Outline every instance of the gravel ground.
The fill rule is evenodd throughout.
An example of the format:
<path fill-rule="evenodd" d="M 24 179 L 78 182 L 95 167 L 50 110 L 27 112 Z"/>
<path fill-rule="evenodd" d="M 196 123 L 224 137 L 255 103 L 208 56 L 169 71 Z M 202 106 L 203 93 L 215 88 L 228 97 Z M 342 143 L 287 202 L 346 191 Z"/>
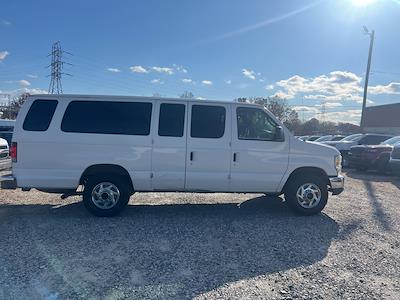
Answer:
<path fill-rule="evenodd" d="M 36 191 L 27 192 L 0 190 L 0 299 L 188 299 L 400 299 L 400 178 L 348 172 L 345 192 L 341 196 L 331 198 L 323 214 L 310 217 L 300 217 L 292 214 L 281 199 L 252 194 L 172 194 L 145 193 L 133 195 L 128 208 L 120 216 L 112 218 L 96 218 L 86 212 L 78 197 L 60 200 L 59 195 L 46 194 Z"/>

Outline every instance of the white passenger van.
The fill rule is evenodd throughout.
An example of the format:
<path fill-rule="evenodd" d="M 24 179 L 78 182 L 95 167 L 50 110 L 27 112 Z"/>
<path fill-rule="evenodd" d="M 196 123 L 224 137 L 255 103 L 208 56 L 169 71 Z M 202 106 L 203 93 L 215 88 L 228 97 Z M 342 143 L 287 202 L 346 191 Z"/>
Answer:
<path fill-rule="evenodd" d="M 13 176 L 7 178 L 15 180 L 17 186 L 25 190 L 33 188 L 49 192 L 64 193 L 63 197 L 82 194 L 85 207 L 96 216 L 109 216 L 117 214 L 125 207 L 134 192 L 218 192 L 261 193 L 277 195 L 284 194 L 287 203 L 297 212 L 308 215 L 320 212 L 326 206 L 329 191 L 335 195 L 343 192 L 344 180 L 340 175 L 341 157 L 338 151 L 332 147 L 299 141 L 268 111 L 262 106 L 235 102 L 111 96 L 47 95 L 30 96 L 19 112 L 15 127 L 11 150 Z"/>

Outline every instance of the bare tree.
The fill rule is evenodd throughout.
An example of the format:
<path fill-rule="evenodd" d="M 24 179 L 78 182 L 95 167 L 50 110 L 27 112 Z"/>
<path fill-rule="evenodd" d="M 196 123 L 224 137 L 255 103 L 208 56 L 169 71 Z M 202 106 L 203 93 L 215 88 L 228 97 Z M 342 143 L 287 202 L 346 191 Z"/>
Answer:
<path fill-rule="evenodd" d="M 192 92 L 188 91 L 184 91 L 181 95 L 179 95 L 180 98 L 187 99 L 192 99 L 194 98 L 194 94 Z"/>
<path fill-rule="evenodd" d="M 24 93 L 17 96 L 11 101 L 9 105 L 3 112 L 2 117 L 6 119 L 16 119 L 17 116 L 20 109 L 26 100 L 30 95 L 29 93 Z"/>

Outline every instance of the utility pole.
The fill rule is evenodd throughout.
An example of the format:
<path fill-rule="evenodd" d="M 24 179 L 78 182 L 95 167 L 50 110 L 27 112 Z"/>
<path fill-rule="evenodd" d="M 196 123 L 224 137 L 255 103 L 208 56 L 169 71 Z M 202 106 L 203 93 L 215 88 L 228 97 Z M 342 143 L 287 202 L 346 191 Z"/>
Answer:
<path fill-rule="evenodd" d="M 70 74 L 62 72 L 64 64 L 72 65 L 71 64 L 63 61 L 62 58 L 64 53 L 71 55 L 73 54 L 62 50 L 59 40 L 52 45 L 52 52 L 47 56 L 51 56 L 51 64 L 46 68 L 51 68 L 51 73 L 47 76 L 51 78 L 50 83 L 48 91 L 49 94 L 62 94 L 63 92 L 62 84 L 61 80 L 63 75 L 73 76 Z"/>
<path fill-rule="evenodd" d="M 361 119 L 360 123 L 361 131 L 364 132 L 365 124 L 365 116 L 367 100 L 367 93 L 369 80 L 370 70 L 372 55 L 374 41 L 375 31 L 373 30 L 370 32 L 364 25 L 364 30 L 365 34 L 369 35 L 370 39 L 370 43 L 369 50 L 367 66 L 364 85 L 363 102 L 362 106 Z"/>

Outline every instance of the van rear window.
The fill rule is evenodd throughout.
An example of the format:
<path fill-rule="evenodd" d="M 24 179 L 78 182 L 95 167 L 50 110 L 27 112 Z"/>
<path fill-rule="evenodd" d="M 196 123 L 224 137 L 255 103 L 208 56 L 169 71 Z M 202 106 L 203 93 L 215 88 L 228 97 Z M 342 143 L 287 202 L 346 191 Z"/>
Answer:
<path fill-rule="evenodd" d="M 142 102 L 122 102 L 100 101 L 72 101 L 68 106 L 64 115 L 61 126 L 62 131 L 66 132 L 83 133 L 112 134 L 137 135 L 149 135 L 150 131 L 152 108 L 152 103 Z"/>
<path fill-rule="evenodd" d="M 57 100 L 35 100 L 31 106 L 25 119 L 23 125 L 23 129 L 27 131 L 45 131 L 48 129 L 52 119 L 57 106 L 58 102 Z"/>

